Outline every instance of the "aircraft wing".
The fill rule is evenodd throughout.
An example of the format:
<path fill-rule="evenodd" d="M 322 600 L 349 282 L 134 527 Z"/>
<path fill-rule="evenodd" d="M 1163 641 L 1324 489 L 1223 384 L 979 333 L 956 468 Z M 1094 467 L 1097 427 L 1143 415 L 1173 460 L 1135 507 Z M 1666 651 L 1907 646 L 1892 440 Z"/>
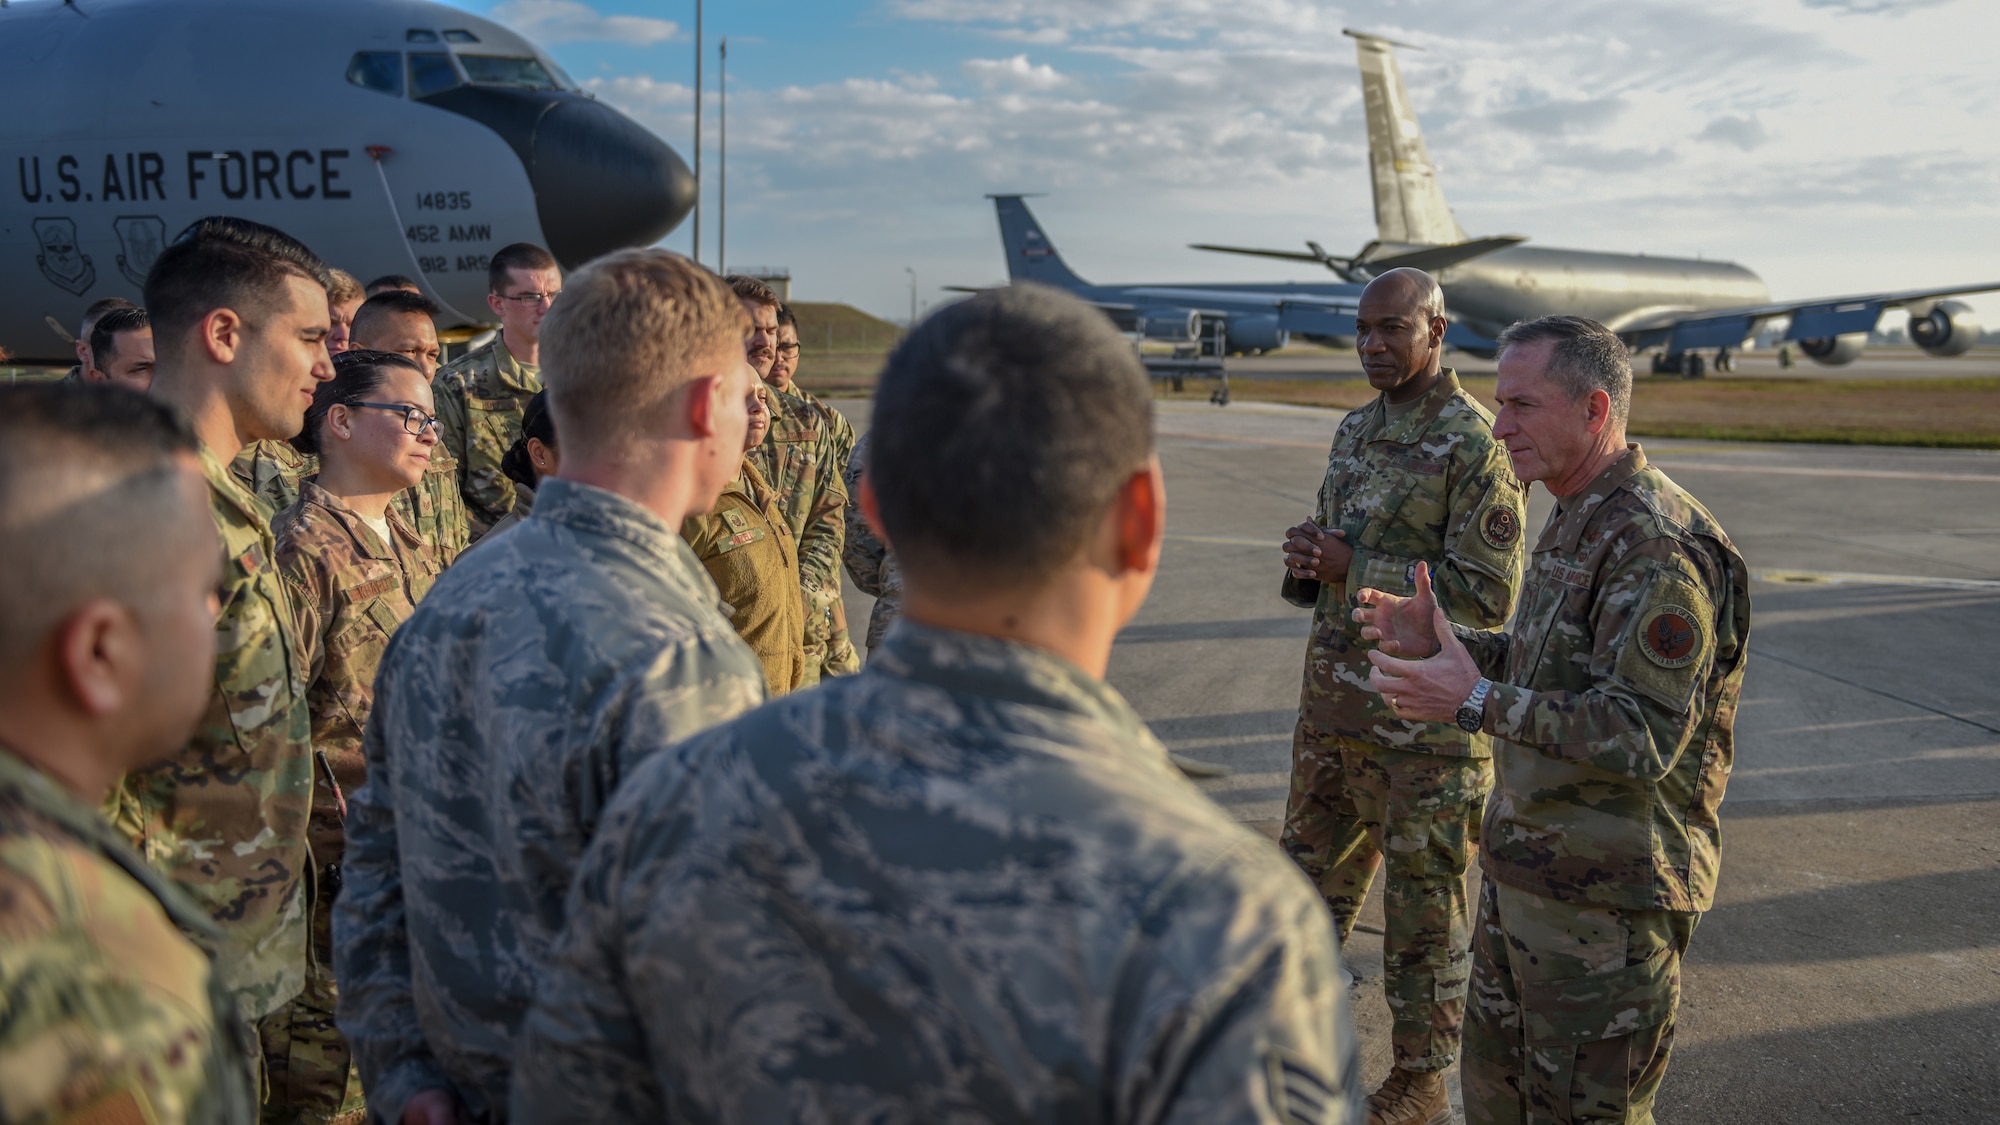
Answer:
<path fill-rule="evenodd" d="M 1190 244 L 1190 248 L 1206 251 L 1228 253 L 1318 264 L 1323 264 L 1325 260 L 1324 256 L 1308 252 L 1235 247 L 1210 244 Z"/>
<path fill-rule="evenodd" d="M 2000 290 L 2000 282 L 1810 299 L 1716 310 L 1663 310 L 1638 316 L 1614 329 L 1635 348 L 1665 345 L 1669 353 L 1708 347 L 1732 347 L 1753 334 L 1762 323 L 1783 315 L 1791 318 L 1786 340 L 1823 339 L 1873 330 L 1882 312 L 1890 308 L 1928 305 L 1944 297 Z"/>
<path fill-rule="evenodd" d="M 1450 244 L 1426 245 L 1401 244 L 1385 247 L 1380 243 L 1371 243 L 1352 259 L 1336 258 L 1326 254 L 1316 243 L 1310 243 L 1311 252 L 1235 247 L 1212 244 L 1189 244 L 1192 249 L 1321 264 L 1347 275 L 1360 270 L 1362 280 L 1398 268 L 1413 268 L 1436 272 L 1527 241 L 1526 236 L 1488 236 Z"/>

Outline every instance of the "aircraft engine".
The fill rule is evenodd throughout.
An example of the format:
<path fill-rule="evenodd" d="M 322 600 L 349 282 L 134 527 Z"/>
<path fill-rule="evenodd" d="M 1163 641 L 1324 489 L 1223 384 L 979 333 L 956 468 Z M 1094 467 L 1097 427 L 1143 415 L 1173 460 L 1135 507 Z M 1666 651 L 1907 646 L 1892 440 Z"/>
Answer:
<path fill-rule="evenodd" d="M 1831 337 L 1798 340 L 1801 351 L 1820 365 L 1841 366 L 1851 363 L 1863 353 L 1866 341 L 1866 333 L 1850 333 Z"/>
<path fill-rule="evenodd" d="M 1286 347 L 1290 334 L 1279 326 L 1279 318 L 1273 314 L 1264 316 L 1230 317 L 1226 327 L 1227 350 L 1232 353 L 1255 354 Z"/>
<path fill-rule="evenodd" d="M 1143 326 L 1144 336 L 1150 340 L 1187 341 L 1198 339 L 1202 329 L 1202 318 L 1196 310 L 1181 308 L 1155 308 L 1140 310 L 1134 317 L 1135 324 Z"/>
<path fill-rule="evenodd" d="M 1983 329 L 1973 312 L 1966 304 L 1955 301 L 1943 301 L 1935 305 L 1927 315 L 1920 317 L 1913 315 L 1909 318 L 1908 332 L 1911 339 L 1926 352 L 1934 356 L 1948 357 L 1964 354 L 1979 340 Z"/>

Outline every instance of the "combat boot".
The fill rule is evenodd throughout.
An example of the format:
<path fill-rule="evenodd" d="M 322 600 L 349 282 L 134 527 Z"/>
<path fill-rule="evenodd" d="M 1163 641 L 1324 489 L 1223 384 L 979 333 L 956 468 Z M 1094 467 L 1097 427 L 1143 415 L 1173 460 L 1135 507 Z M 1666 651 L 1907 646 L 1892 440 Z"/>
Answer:
<path fill-rule="evenodd" d="M 1367 1125 L 1450 1125 L 1452 1116 L 1441 1070 L 1414 1071 L 1396 1067 L 1378 1090 L 1367 1099 Z"/>

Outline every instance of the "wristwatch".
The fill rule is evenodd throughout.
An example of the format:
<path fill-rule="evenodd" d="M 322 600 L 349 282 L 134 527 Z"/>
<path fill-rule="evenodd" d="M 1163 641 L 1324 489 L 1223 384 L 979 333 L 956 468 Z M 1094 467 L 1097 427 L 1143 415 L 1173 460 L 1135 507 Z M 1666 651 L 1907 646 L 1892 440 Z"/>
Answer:
<path fill-rule="evenodd" d="M 1477 683 L 1465 702 L 1458 707 L 1455 713 L 1455 721 L 1458 727 L 1470 734 L 1477 734 L 1483 726 L 1484 705 L 1492 685 L 1491 679 L 1481 678 Z"/>

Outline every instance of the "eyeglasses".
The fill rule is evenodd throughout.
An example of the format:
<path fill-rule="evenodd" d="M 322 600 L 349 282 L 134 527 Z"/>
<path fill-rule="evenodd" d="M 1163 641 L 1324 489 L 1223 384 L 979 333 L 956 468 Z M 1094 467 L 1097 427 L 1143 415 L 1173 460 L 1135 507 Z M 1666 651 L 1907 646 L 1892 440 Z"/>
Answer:
<path fill-rule="evenodd" d="M 781 344 L 777 345 L 776 350 L 777 354 L 796 356 L 801 350 L 799 343 L 792 343 L 790 344 Z"/>
<path fill-rule="evenodd" d="M 552 304 L 561 295 L 561 290 L 546 293 L 531 291 L 516 295 L 494 294 L 503 300 L 518 302 L 527 305 Z"/>
<path fill-rule="evenodd" d="M 354 407 L 372 408 L 401 413 L 403 417 L 404 429 L 410 434 L 420 436 L 426 431 L 439 425 L 439 419 L 417 407 L 398 404 L 367 402 L 356 402 L 347 405 Z"/>

